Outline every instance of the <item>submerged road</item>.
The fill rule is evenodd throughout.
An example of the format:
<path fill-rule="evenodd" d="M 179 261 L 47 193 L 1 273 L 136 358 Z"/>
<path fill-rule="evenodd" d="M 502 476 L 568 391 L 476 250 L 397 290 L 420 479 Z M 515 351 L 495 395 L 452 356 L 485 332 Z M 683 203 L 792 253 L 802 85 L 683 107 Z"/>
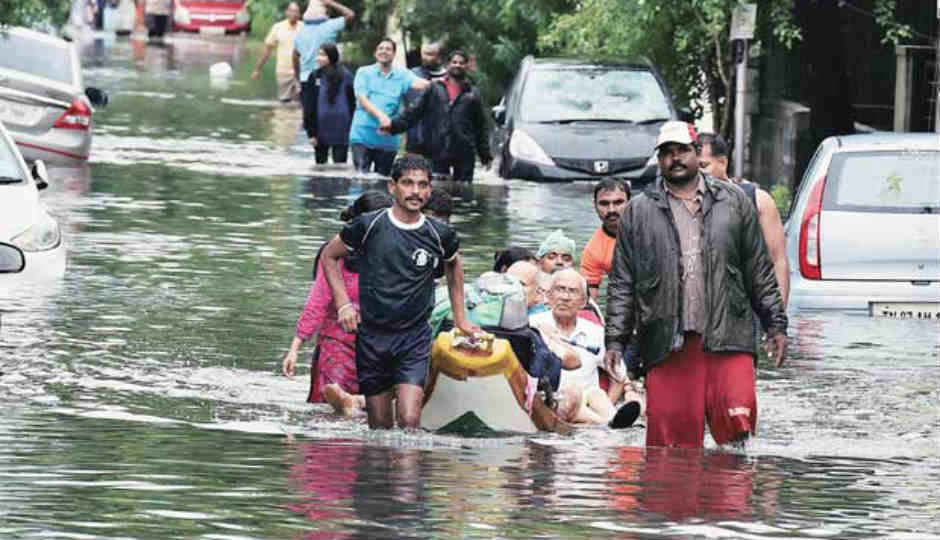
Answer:
<path fill-rule="evenodd" d="M 346 167 L 317 168 L 299 130 L 300 111 L 274 103 L 274 81 L 248 79 L 256 51 L 241 40 L 172 36 L 165 48 L 124 40 L 90 43 L 82 48 L 87 83 L 108 90 L 112 104 L 97 113 L 92 160 L 82 167 L 52 168 L 53 185 L 43 196 L 63 224 L 70 259 L 63 278 L 23 283 L 0 298 L 0 538 L 270 539 L 279 538 L 940 538 L 940 349 L 937 323 L 814 313 L 791 313 L 791 361 L 779 371 L 762 364 L 758 374 L 759 435 L 742 453 L 710 447 L 703 453 L 658 453 L 642 449 L 643 431 L 582 430 L 570 438 L 551 436 L 467 439 L 426 434 L 368 433 L 361 419 L 343 420 L 305 403 L 310 347 L 294 381 L 278 374 L 309 286 L 311 265 L 318 246 L 339 229 L 339 211 L 364 190 L 384 185 L 378 178 L 355 178 Z M 591 186 L 505 182 L 485 172 L 474 185 L 455 188 L 456 218 L 469 277 L 490 268 L 494 251 L 510 243 L 535 247 L 549 230 L 563 226 L 582 248 L 598 223 L 590 202 Z M 233 64 L 235 75 L 228 81 L 210 81 L 207 68 L 220 60 Z"/>

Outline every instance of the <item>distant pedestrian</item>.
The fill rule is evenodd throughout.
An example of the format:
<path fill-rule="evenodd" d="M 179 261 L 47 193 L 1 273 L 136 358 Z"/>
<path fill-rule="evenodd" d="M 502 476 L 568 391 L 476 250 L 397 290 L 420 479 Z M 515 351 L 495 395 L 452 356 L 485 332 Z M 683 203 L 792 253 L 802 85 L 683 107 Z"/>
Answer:
<path fill-rule="evenodd" d="M 353 75 L 344 67 L 339 64 L 339 52 L 335 44 L 325 43 L 320 48 L 317 58 L 319 68 L 309 77 L 314 83 L 305 95 L 308 101 L 303 104 L 305 130 L 310 141 L 315 146 L 316 163 L 321 164 L 326 163 L 331 150 L 334 163 L 346 163 L 347 159 L 349 131 L 355 104 L 353 85 Z"/>
<path fill-rule="evenodd" d="M 399 137 L 378 131 L 383 128 L 387 130 L 391 125 L 390 117 L 398 111 L 404 98 L 410 89 L 422 90 L 428 87 L 428 81 L 419 78 L 407 69 L 391 66 L 398 46 L 391 38 L 386 37 L 379 42 L 374 53 L 376 63 L 358 69 L 355 76 L 354 85 L 357 104 L 350 130 L 349 142 L 353 155 L 353 160 L 356 170 L 361 173 L 369 173 L 374 166 L 376 172 L 384 176 L 388 176 L 400 145 Z"/>
<path fill-rule="evenodd" d="M 754 328 L 755 311 L 771 339 L 771 353 L 779 367 L 785 360 L 788 321 L 754 207 L 740 189 L 701 173 L 694 127 L 684 122 L 670 121 L 662 124 L 655 147 L 662 178 L 628 204 L 621 218 L 608 290 L 605 342 L 607 347 L 606 364 L 610 369 L 621 363 L 624 346 L 635 339 L 638 353 L 647 371 L 647 446 L 702 448 L 706 421 L 717 445 L 743 442 L 756 430 L 757 412 L 754 366 L 758 343 Z"/>
<path fill-rule="evenodd" d="M 172 0 L 146 0 L 146 25 L 148 29 L 148 37 L 152 40 L 162 40 L 169 27 L 169 18 L 172 6 Z"/>
<path fill-rule="evenodd" d="M 789 290 L 789 266 L 785 248 L 785 237 L 781 218 L 774 199 L 764 190 L 757 185 L 737 177 L 728 177 L 728 144 L 720 135 L 708 133 L 700 133 L 697 140 L 701 150 L 699 159 L 701 170 L 719 180 L 729 181 L 737 185 L 744 191 L 757 209 L 761 228 L 774 268 L 784 305 L 787 306 Z"/>
<path fill-rule="evenodd" d="M 300 20 L 300 5 L 295 1 L 291 1 L 285 8 L 285 20 L 275 23 L 271 28 L 265 40 L 265 48 L 250 77 L 256 80 L 260 77 L 260 72 L 272 52 L 276 51 L 276 78 L 278 89 L 278 97 L 281 102 L 289 102 L 297 99 L 300 92 L 300 84 L 293 67 L 294 39 L 301 27 Z"/>
<path fill-rule="evenodd" d="M 446 76 L 432 82 L 430 87 L 417 102 L 407 108 L 403 114 L 392 121 L 389 133 L 400 133 L 413 126 L 427 125 L 426 135 L 435 174 L 446 175 L 459 182 L 473 182 L 475 159 L 478 154 L 484 167 L 489 168 L 493 158 L 490 152 L 488 127 L 481 97 L 476 89 L 466 77 L 467 64 L 469 59 L 467 53 L 458 50 L 450 54 Z"/>
<path fill-rule="evenodd" d="M 315 80 L 310 80 L 310 76 L 318 69 L 317 56 L 323 43 L 336 43 L 340 33 L 355 19 L 355 11 L 334 0 L 311 0 L 303 17 L 303 25 L 294 38 L 293 65 L 295 74 L 301 86 L 301 104 L 313 102 L 308 94 L 314 91 Z M 326 7 L 330 7 L 341 13 L 340 17 L 327 18 Z M 305 109 L 303 118 L 310 118 Z M 312 145 L 316 146 L 316 141 L 311 141 Z"/>
<path fill-rule="evenodd" d="M 338 306 L 339 320 L 345 330 L 357 332 L 356 363 L 360 391 L 365 395 L 370 429 L 391 429 L 397 416 L 399 427 L 413 429 L 419 426 L 432 337 L 428 322 L 434 298 L 434 272 L 444 264 L 455 327 L 469 335 L 477 334 L 480 329 L 467 320 L 464 299 L 463 271 L 459 251 L 459 239 L 455 230 L 441 221 L 427 218 L 421 211 L 432 190 L 430 165 L 421 156 L 407 155 L 395 161 L 388 187 L 393 199 L 392 208 L 362 215 L 344 228 L 326 247 L 323 254 L 324 271 Z M 339 267 L 339 261 L 352 254 L 360 257 L 360 308 L 351 303 Z"/>
<path fill-rule="evenodd" d="M 430 81 L 444 76 L 447 72 L 441 64 L 441 44 L 437 42 L 423 44 L 420 51 L 421 64 L 411 70 L 415 75 L 423 79 Z M 407 130 L 406 139 L 406 152 L 419 154 L 428 159 L 432 158 L 429 142 L 430 121 L 422 121 Z M 406 104 L 412 106 L 419 100 L 424 91 L 411 90 L 406 97 Z"/>

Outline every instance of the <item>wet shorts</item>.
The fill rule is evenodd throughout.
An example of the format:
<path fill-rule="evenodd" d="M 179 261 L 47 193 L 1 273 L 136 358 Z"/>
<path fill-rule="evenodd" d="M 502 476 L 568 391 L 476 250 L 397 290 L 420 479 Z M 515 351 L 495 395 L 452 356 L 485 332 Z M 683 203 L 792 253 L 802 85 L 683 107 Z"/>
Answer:
<path fill-rule="evenodd" d="M 711 353 L 704 350 L 701 334 L 687 333 L 682 349 L 670 354 L 666 360 L 649 371 L 647 378 L 647 446 L 666 447 L 701 448 L 703 444 L 705 422 L 709 427 L 710 433 L 717 444 L 724 444 L 754 433 L 757 419 L 757 407 L 753 355 L 745 353 Z"/>
<path fill-rule="evenodd" d="M 392 331 L 378 330 L 361 326 L 358 332 L 356 343 L 356 365 L 360 392 L 368 397 L 382 393 L 399 384 L 411 384 L 423 387 L 429 366 L 431 343 L 431 328 L 425 321 L 407 329 Z"/>

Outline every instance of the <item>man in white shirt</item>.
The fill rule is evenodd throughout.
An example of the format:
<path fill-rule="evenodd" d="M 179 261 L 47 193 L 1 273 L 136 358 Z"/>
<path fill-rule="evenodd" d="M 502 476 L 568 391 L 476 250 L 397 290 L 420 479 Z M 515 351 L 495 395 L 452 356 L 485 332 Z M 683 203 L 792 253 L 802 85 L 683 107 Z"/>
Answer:
<path fill-rule="evenodd" d="M 608 395 L 600 388 L 598 368 L 604 366 L 604 329 L 599 325 L 576 315 L 585 306 L 588 293 L 586 279 L 573 269 L 567 268 L 553 274 L 548 296 L 552 310 L 530 316 L 530 325 L 539 329 L 547 343 L 551 346 L 567 349 L 566 354 L 576 354 L 580 361 L 580 368 L 562 371 L 559 390 L 563 397 L 559 412 L 569 421 L 577 423 L 606 424 L 612 420 L 616 411 Z"/>

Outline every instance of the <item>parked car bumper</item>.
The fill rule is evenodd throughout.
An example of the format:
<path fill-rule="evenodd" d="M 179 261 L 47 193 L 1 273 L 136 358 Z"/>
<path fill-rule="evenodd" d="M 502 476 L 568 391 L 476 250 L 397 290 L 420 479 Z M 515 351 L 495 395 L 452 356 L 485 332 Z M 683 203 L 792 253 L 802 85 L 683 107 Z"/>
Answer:
<path fill-rule="evenodd" d="M 91 131 L 86 131 L 54 128 L 41 135 L 33 135 L 9 130 L 11 135 L 21 152 L 25 160 L 30 161 L 41 159 L 49 163 L 63 163 L 68 164 L 88 159 L 91 143 Z"/>
<path fill-rule="evenodd" d="M 916 303 L 927 302 L 940 302 L 940 281 L 921 285 L 916 285 L 909 281 L 825 281 L 805 280 L 797 274 L 791 277 L 791 286 L 789 304 L 792 308 L 799 310 L 832 310 L 869 312 L 871 303 L 876 302 L 912 302 Z"/>
<path fill-rule="evenodd" d="M 632 189 L 641 188 L 655 180 L 657 173 L 657 166 L 648 166 L 628 171 L 610 174 L 591 174 L 581 171 L 562 168 L 555 165 L 548 165 L 536 163 L 520 159 L 512 159 L 506 174 L 506 178 L 512 178 L 544 182 L 598 181 L 603 178 L 612 177 L 630 181 Z"/>
<path fill-rule="evenodd" d="M 178 22 L 174 22 L 174 30 L 181 31 L 210 33 L 214 32 L 223 33 L 230 33 L 245 32 L 250 31 L 251 23 L 239 24 L 235 22 L 223 23 L 218 22 L 214 23 L 199 21 L 186 24 L 182 24 Z"/>

